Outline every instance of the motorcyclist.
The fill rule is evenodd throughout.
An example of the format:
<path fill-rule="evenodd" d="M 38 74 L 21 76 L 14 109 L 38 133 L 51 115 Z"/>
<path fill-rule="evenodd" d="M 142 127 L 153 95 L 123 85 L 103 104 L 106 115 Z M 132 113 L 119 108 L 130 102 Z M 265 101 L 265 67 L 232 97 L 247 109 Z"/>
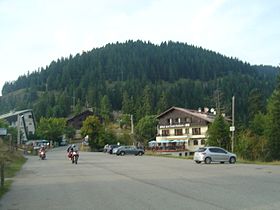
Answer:
<path fill-rule="evenodd" d="M 42 144 L 39 150 L 39 154 L 41 152 L 46 152 L 46 150 L 44 146 Z"/>
<path fill-rule="evenodd" d="M 70 160 L 74 151 L 77 152 L 78 152 L 78 149 L 76 145 L 74 144 L 70 145 L 67 149 L 68 155 L 68 157 Z"/>
<path fill-rule="evenodd" d="M 38 152 L 40 158 L 43 158 L 40 156 L 44 155 L 43 156 L 45 157 L 42 157 L 45 158 L 46 156 L 46 150 L 44 146 L 42 144 Z"/>

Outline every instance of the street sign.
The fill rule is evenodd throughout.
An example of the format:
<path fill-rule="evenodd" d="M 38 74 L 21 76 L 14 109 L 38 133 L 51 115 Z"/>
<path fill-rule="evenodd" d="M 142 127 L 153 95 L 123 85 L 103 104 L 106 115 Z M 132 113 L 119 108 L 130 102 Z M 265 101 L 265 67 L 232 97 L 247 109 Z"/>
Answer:
<path fill-rule="evenodd" d="M 235 126 L 230 126 L 230 130 L 231 132 L 235 131 Z"/>
<path fill-rule="evenodd" d="M 5 128 L 0 128 L 0 136 L 3 135 L 1 136 L 6 136 L 7 134 L 7 129 Z"/>

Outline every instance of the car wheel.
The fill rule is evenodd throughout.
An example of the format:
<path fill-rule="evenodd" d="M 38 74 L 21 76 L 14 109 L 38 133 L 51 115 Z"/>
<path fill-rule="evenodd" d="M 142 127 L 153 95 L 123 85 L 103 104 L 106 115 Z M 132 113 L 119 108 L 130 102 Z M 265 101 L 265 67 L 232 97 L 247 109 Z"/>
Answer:
<path fill-rule="evenodd" d="M 211 162 L 211 158 L 210 157 L 206 157 L 204 161 L 206 165 L 207 164 L 210 164 Z"/>
<path fill-rule="evenodd" d="M 198 164 L 200 164 L 202 162 L 200 161 L 194 161 Z"/>
<path fill-rule="evenodd" d="M 143 152 L 139 152 L 138 155 L 141 156 L 143 155 Z"/>
<path fill-rule="evenodd" d="M 125 152 L 123 151 L 119 153 L 121 154 L 119 155 L 124 156 L 125 154 Z"/>
<path fill-rule="evenodd" d="M 231 164 L 234 164 L 236 162 L 236 158 L 235 157 L 231 157 L 229 160 L 230 165 Z"/>

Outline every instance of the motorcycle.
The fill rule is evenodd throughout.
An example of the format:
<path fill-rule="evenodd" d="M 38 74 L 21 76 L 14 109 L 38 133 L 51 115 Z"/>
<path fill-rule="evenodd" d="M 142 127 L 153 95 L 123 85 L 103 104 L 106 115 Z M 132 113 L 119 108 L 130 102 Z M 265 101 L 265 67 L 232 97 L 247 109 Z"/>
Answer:
<path fill-rule="evenodd" d="M 40 151 L 39 154 L 40 159 L 43 160 L 46 158 L 46 154 L 45 151 Z"/>
<path fill-rule="evenodd" d="M 73 163 L 77 164 L 79 156 L 79 155 L 78 151 L 73 151 L 69 153 L 68 156 L 70 160 L 71 158 L 72 164 L 75 164 Z"/>

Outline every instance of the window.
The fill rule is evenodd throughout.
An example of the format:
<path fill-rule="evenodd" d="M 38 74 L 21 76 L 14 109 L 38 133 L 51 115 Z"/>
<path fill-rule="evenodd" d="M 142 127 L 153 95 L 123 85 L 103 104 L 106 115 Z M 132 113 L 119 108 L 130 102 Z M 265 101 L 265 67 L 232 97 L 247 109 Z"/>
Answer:
<path fill-rule="evenodd" d="M 180 123 L 181 119 L 180 121 L 180 118 L 175 118 L 174 121 L 176 123 Z"/>
<path fill-rule="evenodd" d="M 167 118 L 167 122 L 170 126 L 172 123 L 172 119 L 170 117 L 168 120 Z"/>
<path fill-rule="evenodd" d="M 27 116 L 30 118 L 32 118 L 32 115 Z"/>
<path fill-rule="evenodd" d="M 210 148 L 210 150 L 209 148 L 210 152 L 217 153 L 226 154 L 226 150 L 225 152 L 223 149 L 217 148 Z"/>
<path fill-rule="evenodd" d="M 198 140 L 194 140 L 194 145 L 198 145 Z"/>
<path fill-rule="evenodd" d="M 201 145 L 205 145 L 205 140 L 203 138 L 201 141 Z"/>
<path fill-rule="evenodd" d="M 190 123 L 191 122 L 191 118 L 190 117 L 186 117 L 185 120 L 185 122 Z"/>
<path fill-rule="evenodd" d="M 185 134 L 189 134 L 189 128 L 185 128 Z"/>
<path fill-rule="evenodd" d="M 207 149 L 205 148 L 200 148 L 199 147 L 198 152 L 203 152 Z"/>
<path fill-rule="evenodd" d="M 169 130 L 162 130 L 162 136 L 169 136 Z"/>
<path fill-rule="evenodd" d="M 182 129 L 175 129 L 175 134 L 176 136 L 181 135 L 183 135 Z"/>
<path fill-rule="evenodd" d="M 192 134 L 195 135 L 200 135 L 201 133 L 201 129 L 199 128 L 192 128 Z"/>

